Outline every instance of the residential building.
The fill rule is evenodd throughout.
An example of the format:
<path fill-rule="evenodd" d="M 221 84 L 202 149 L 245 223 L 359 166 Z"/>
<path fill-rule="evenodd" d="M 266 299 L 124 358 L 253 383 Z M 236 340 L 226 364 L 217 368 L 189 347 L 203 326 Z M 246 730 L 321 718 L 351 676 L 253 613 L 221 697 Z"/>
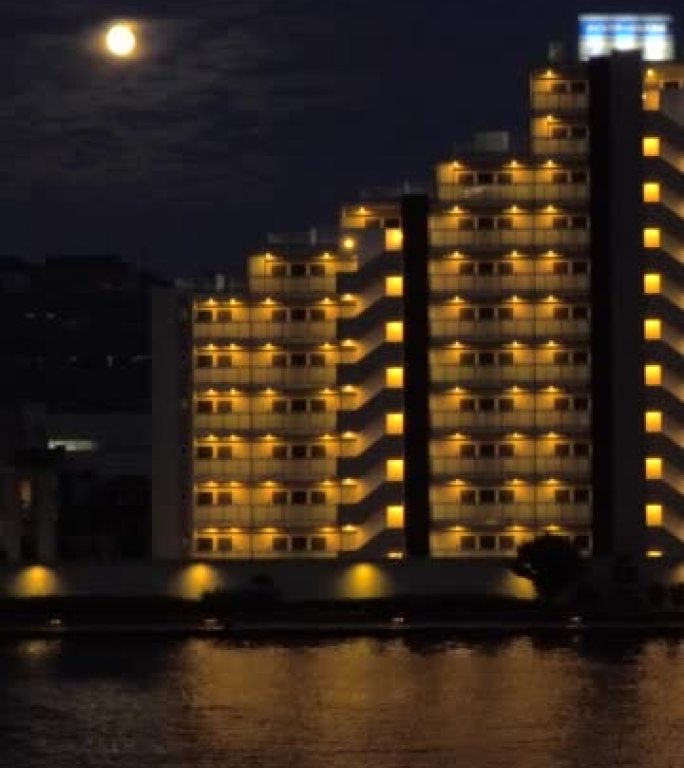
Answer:
<path fill-rule="evenodd" d="M 684 65 L 672 61 L 667 18 L 656 36 L 649 21 L 636 18 L 634 39 L 626 45 L 615 19 L 582 20 L 581 60 L 559 56 L 530 73 L 530 136 L 524 148 L 513 150 L 506 134 L 486 134 L 437 165 L 432 192 L 388 193 L 342 207 L 336 236 L 284 240 L 249 258 L 245 293 L 197 293 L 192 304 L 190 369 L 186 412 L 177 436 L 186 452 L 186 481 L 175 519 L 181 535 L 164 551 L 182 556 L 225 558 L 380 557 L 471 557 L 513 555 L 519 543 L 545 532 L 569 536 L 582 552 L 630 559 L 681 552 L 684 535 L 681 340 L 684 275 Z"/>

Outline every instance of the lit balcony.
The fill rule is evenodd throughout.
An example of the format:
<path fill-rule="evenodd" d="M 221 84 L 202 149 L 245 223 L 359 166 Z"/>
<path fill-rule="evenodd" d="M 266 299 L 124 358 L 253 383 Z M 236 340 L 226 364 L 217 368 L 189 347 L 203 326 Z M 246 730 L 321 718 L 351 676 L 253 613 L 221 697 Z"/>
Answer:
<path fill-rule="evenodd" d="M 452 365 L 431 365 L 431 381 L 437 384 L 460 384 L 476 386 L 487 385 L 500 385 L 504 386 L 518 384 L 545 383 L 557 385 L 584 385 L 590 380 L 590 368 L 586 365 L 561 366 L 537 364 L 521 364 L 506 366 L 470 366 L 456 364 Z"/>
<path fill-rule="evenodd" d="M 436 523 L 473 526 L 502 526 L 519 525 L 528 526 L 551 525 L 588 525 L 591 521 L 591 504 L 561 504 L 550 502 L 528 503 L 494 504 L 485 504 L 475 505 L 452 503 L 437 503 L 432 505 L 432 520 Z"/>
<path fill-rule="evenodd" d="M 337 521 L 337 507 L 333 505 L 311 505 L 298 508 L 293 506 L 285 507 L 270 505 L 234 505 L 236 506 L 196 507 L 193 516 L 193 520 L 195 528 L 210 527 L 262 528 L 268 526 L 273 526 L 289 528 L 298 528 L 312 526 L 335 525 Z"/>

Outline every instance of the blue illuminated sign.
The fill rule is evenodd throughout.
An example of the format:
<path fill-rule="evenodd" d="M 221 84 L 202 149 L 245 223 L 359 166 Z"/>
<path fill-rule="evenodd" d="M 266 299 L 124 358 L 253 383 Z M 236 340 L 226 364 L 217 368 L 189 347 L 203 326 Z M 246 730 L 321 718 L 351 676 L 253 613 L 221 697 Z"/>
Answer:
<path fill-rule="evenodd" d="M 675 56 L 673 25 L 672 17 L 668 15 L 618 15 L 586 14 L 579 17 L 579 59 L 584 61 L 597 56 L 604 56 L 616 51 L 640 50 L 645 61 L 666 61 L 673 60 Z"/>

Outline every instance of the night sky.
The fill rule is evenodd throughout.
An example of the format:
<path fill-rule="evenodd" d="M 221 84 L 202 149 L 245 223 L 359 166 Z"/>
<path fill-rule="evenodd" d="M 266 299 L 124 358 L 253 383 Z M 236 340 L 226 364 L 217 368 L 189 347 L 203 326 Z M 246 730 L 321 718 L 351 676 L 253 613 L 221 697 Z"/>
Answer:
<path fill-rule="evenodd" d="M 238 271 L 244 255 L 261 244 L 267 231 L 300 231 L 317 224 L 334 226 L 339 203 L 356 199 L 359 188 L 427 179 L 431 165 L 477 129 L 524 129 L 527 66 L 544 59 L 548 40 L 574 35 L 576 13 L 587 10 L 677 12 L 679 2 L 528 2 L 432 0 L 130 0 L 2 0 L 0 19 L 0 253 L 37 258 L 53 253 L 115 253 L 170 274 L 198 274 L 211 270 Z M 93 42 L 110 21 L 122 18 L 140 21 L 143 53 L 134 61 L 118 61 L 104 55 Z"/>

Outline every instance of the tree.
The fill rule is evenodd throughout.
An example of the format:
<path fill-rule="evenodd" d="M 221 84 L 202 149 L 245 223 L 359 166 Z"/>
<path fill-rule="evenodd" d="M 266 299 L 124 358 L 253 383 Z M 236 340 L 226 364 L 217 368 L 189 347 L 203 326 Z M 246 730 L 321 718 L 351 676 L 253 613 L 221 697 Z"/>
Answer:
<path fill-rule="evenodd" d="M 517 556 L 511 567 L 514 573 L 533 582 L 538 595 L 544 599 L 553 599 L 579 578 L 582 570 L 582 559 L 577 549 L 567 537 L 552 535 L 543 535 L 523 544 L 517 549 Z"/>

